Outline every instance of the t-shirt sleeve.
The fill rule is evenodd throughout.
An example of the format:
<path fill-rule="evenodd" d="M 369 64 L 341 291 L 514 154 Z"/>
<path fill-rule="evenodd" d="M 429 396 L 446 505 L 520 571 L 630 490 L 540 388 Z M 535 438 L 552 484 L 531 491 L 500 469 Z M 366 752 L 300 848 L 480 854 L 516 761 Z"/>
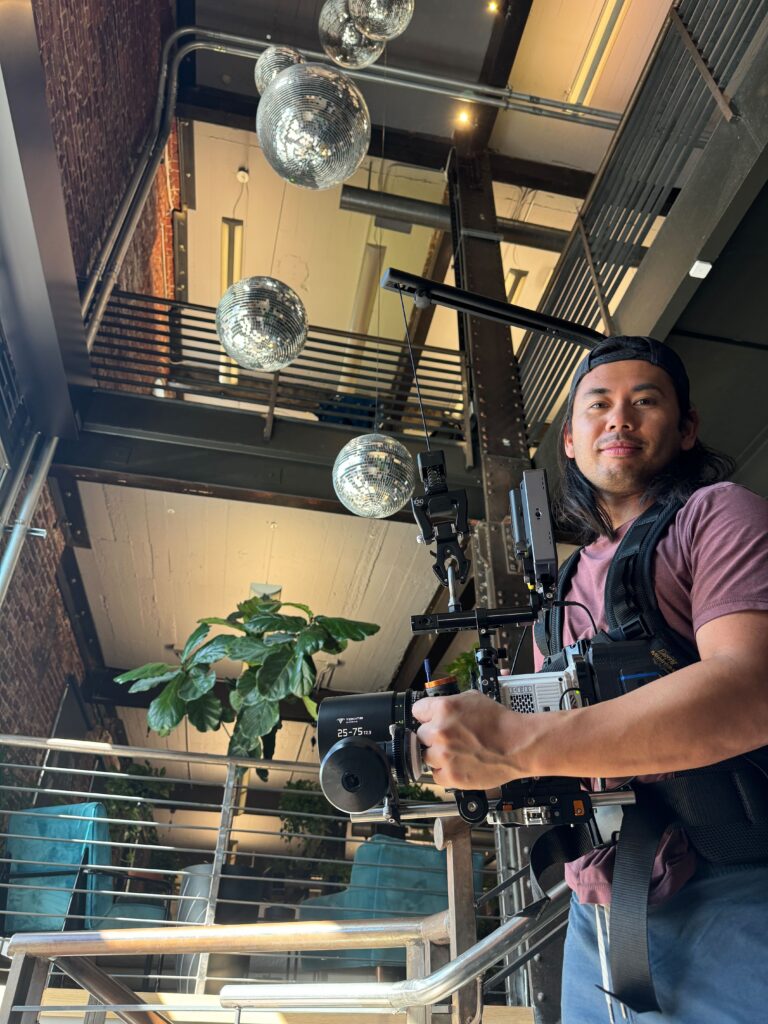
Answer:
<path fill-rule="evenodd" d="M 680 514 L 683 520 L 680 525 L 690 571 L 692 623 L 694 634 L 706 623 L 722 616 L 750 610 L 768 610 L 768 501 L 739 485 L 728 483 L 706 488 L 694 495 Z"/>

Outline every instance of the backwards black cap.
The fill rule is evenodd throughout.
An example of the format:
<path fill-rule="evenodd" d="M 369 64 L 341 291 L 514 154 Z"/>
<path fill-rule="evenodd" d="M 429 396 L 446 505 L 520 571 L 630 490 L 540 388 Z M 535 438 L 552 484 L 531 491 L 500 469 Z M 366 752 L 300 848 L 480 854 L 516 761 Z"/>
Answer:
<path fill-rule="evenodd" d="M 570 387 L 568 408 L 571 409 L 576 390 L 583 377 L 597 366 L 607 363 L 629 360 L 639 360 L 646 361 L 664 370 L 672 380 L 682 415 L 691 409 L 689 379 L 683 362 L 674 350 L 652 338 L 639 336 L 613 336 L 598 343 L 583 359 L 577 367 Z"/>

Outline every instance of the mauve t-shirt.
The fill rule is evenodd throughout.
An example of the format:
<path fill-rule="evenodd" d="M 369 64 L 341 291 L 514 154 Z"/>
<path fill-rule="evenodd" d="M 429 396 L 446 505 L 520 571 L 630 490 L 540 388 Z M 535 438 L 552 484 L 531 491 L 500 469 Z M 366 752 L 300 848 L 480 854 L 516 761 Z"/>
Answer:
<path fill-rule="evenodd" d="M 668 625 L 693 642 L 697 631 L 708 621 L 737 612 L 768 609 L 768 501 L 738 485 L 726 482 L 704 487 L 695 492 L 675 518 L 658 545 L 654 557 L 654 586 L 659 608 Z M 583 550 L 566 599 L 583 603 L 590 609 L 599 629 L 608 629 L 604 609 L 604 589 L 609 565 L 620 542 L 630 526 L 630 521 L 619 529 L 613 541 L 602 537 Z M 649 902 L 658 904 L 677 892 L 695 871 L 695 856 L 682 830 L 668 829 L 661 841 L 653 871 Z M 566 866 L 566 880 L 582 903 L 609 903 L 614 853 L 612 845 L 595 850 Z M 564 644 L 593 635 L 589 616 L 581 608 L 569 606 L 564 611 Z M 538 671 L 544 658 L 535 649 L 535 666 Z M 655 777 L 642 777 L 651 782 Z"/>

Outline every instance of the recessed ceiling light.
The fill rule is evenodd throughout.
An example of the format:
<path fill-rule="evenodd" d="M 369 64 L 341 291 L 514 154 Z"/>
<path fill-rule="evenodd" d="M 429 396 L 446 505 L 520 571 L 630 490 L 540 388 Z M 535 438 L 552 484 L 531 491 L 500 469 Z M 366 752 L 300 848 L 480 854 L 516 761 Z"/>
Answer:
<path fill-rule="evenodd" d="M 470 115 L 468 110 L 464 109 L 459 111 L 456 119 L 458 124 L 464 126 L 469 125 L 470 121 Z"/>
<path fill-rule="evenodd" d="M 498 13 L 499 9 L 499 3 L 495 0 L 491 0 L 487 5 L 487 10 L 492 13 Z"/>

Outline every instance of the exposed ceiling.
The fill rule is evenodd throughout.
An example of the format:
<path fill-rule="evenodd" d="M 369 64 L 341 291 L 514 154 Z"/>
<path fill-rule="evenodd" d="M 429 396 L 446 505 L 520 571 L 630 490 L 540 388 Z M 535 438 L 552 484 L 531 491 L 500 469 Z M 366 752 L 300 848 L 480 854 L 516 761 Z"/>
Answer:
<path fill-rule="evenodd" d="M 284 599 L 307 603 L 318 612 L 376 621 L 383 628 L 375 638 L 349 648 L 326 681 L 339 690 L 379 690 L 389 686 L 410 640 L 408 615 L 425 609 L 435 591 L 427 552 L 416 545 L 414 525 L 81 482 L 78 486 L 92 548 L 76 552 L 106 664 L 119 668 L 168 659 L 203 615 L 224 615 L 246 596 L 251 582 L 282 583 Z M 312 193 L 286 184 L 265 163 L 254 131 L 201 121 L 194 124 L 195 207 L 188 212 L 188 299 L 213 306 L 221 295 L 221 218 L 244 220 L 243 276 L 272 273 L 300 293 L 312 324 L 403 338 L 402 312 L 395 296 L 378 291 L 362 315 L 356 297 L 370 282 L 362 279 L 366 251 L 379 246 L 370 276 L 382 264 L 421 274 L 438 236 L 432 229 L 414 226 L 409 233 L 377 227 L 372 216 L 340 210 L 338 189 Z M 603 0 L 534 0 L 512 72 L 511 85 L 518 92 L 569 100 L 605 5 Z M 484 1 L 419 0 L 410 28 L 388 47 L 385 64 L 476 82 L 495 22 Z M 611 132 L 503 110 L 497 116 L 490 146 L 505 154 L 594 172 L 610 142 Z M 620 113 L 625 107 L 669 4 L 664 0 L 646 0 L 638 4 L 612 4 L 621 15 L 600 54 L 588 102 Z M 272 0 L 254 4 L 196 0 L 197 25 L 317 50 L 316 27 L 321 0 Z M 383 127 L 383 156 L 387 158 L 387 132 L 411 132 L 450 143 L 460 105 L 456 100 L 417 91 L 363 84 L 375 126 Z M 210 104 L 205 121 L 226 120 L 227 104 L 242 110 L 242 98 L 254 104 L 253 61 L 217 53 L 199 53 L 188 64 L 182 93 L 189 103 Z M 349 184 L 440 203 L 446 186 L 441 170 L 368 157 Z M 498 216 L 571 230 L 581 200 L 496 182 L 494 192 Z M 558 254 L 506 243 L 501 246 L 504 268 L 516 302 L 535 309 L 547 283 Z M 219 733 L 201 736 L 181 727 L 165 740 L 146 735 L 144 710 L 125 708 L 122 713 L 132 743 L 223 752 L 227 738 Z M 276 757 L 313 759 L 306 728 L 294 722 L 279 735 Z M 439 307 L 432 321 L 428 343 L 456 347 L 456 315 Z M 235 176 L 240 166 L 249 169 L 245 188 Z"/>

